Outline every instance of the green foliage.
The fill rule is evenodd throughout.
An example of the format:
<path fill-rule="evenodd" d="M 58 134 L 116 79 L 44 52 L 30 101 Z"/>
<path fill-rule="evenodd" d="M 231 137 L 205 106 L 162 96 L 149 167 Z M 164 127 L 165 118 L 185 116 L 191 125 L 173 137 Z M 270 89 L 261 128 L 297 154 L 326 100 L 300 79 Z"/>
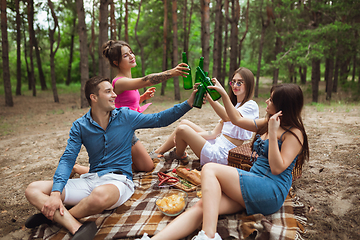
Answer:
<path fill-rule="evenodd" d="M 241 66 L 248 67 L 256 76 L 262 23 L 269 19 L 269 24 L 266 29 L 260 72 L 262 76 L 273 76 L 273 69 L 279 69 L 279 79 L 285 82 L 289 79 L 289 66 L 294 66 L 296 70 L 300 66 L 308 66 L 307 79 L 311 80 L 311 59 L 318 59 L 322 60 L 321 71 L 323 78 L 325 70 L 323 60 L 328 57 L 335 57 L 339 51 L 343 61 L 353 57 L 354 52 L 359 54 L 360 42 L 355 33 L 360 33 L 360 24 L 357 19 L 360 2 L 355 0 L 313 1 L 304 1 L 282 0 L 251 0 L 250 5 L 249 26 L 247 35 L 241 49 Z M 138 14 L 139 1 L 129 1 L 129 43 L 136 54 L 138 66 L 132 70 L 133 77 L 142 77 L 141 66 L 145 66 L 145 74 L 162 71 L 164 5 L 162 0 L 143 0 L 137 30 L 138 37 L 144 50 L 144 59 L 141 59 L 140 47 L 135 38 L 135 27 Z M 59 93 L 69 91 L 80 91 L 80 63 L 78 29 L 73 27 L 73 19 L 77 17 L 76 9 L 74 0 L 53 1 L 56 6 L 56 13 L 59 18 L 61 35 L 60 47 L 55 57 L 56 80 Z M 48 9 L 46 1 L 38 1 L 35 10 L 35 24 L 36 36 L 41 56 L 42 66 L 49 89 L 50 87 L 50 72 L 48 24 L 46 16 Z M 202 53 L 201 44 L 201 11 L 199 2 L 194 0 L 188 55 L 189 63 L 194 72 Z M 16 37 L 15 10 L 13 1 L 8 1 L 8 23 L 10 67 L 10 74 L 13 94 L 15 93 L 16 79 Z M 184 1 L 178 1 L 178 45 L 179 63 L 183 49 L 184 31 L 183 27 L 184 11 Z M 167 69 L 172 68 L 176 63 L 171 62 L 173 50 L 171 1 L 168 1 L 168 31 L 167 40 L 168 44 Z M 22 91 L 27 95 L 28 81 L 25 58 L 24 39 L 21 39 L 21 69 Z M 215 19 L 214 8 L 216 3 L 212 1 L 210 20 L 210 77 L 212 74 L 213 42 Z M 122 31 L 118 34 L 124 39 L 124 1 L 115 1 L 115 14 Z M 359 99 L 360 92 L 357 80 L 353 82 L 344 81 L 343 85 L 339 85 L 341 90 L 350 92 L 354 99 Z M 70 53 L 71 33 L 75 30 L 74 48 L 71 75 L 72 84 L 68 87 L 64 85 L 67 76 Z M 96 67 L 100 57 L 98 53 L 98 2 L 96 2 L 94 15 L 95 27 L 94 49 Z M 21 38 L 26 36 L 27 48 L 29 40 L 26 4 L 21 1 L 20 5 L 23 21 Z M 92 6 L 86 5 L 86 16 L 88 35 L 88 44 L 90 48 L 91 36 Z M 246 1 L 241 1 L 241 19 L 239 23 L 239 38 L 245 31 L 245 14 Z M 282 51 L 276 55 L 274 50 L 276 37 L 280 37 L 282 44 Z M 173 81 L 169 79 L 166 91 L 173 95 Z M 36 59 L 34 58 L 34 73 L 37 84 L 39 79 Z M 90 77 L 98 72 L 92 68 L 92 60 L 89 53 Z M 187 1 L 187 21 L 189 21 L 189 14 L 191 1 Z M 230 51 L 228 48 L 226 65 L 229 70 L 229 61 Z M 2 78 L 0 80 L 0 94 L 4 94 Z M 306 89 L 306 93 L 311 95 L 311 86 Z M 273 10 L 273 17 L 267 10 Z M 36 19 L 45 19 L 41 23 Z M 224 74 L 227 82 L 228 73 Z M 26 49 L 28 55 L 30 49 Z"/>

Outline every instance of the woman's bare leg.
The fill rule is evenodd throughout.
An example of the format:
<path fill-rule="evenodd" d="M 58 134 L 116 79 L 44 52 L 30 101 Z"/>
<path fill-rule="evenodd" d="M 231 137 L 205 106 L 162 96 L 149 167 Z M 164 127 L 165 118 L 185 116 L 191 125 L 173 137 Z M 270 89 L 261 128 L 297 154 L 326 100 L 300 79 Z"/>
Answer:
<path fill-rule="evenodd" d="M 199 227 L 202 221 L 203 223 L 202 231 L 203 229 L 207 236 L 211 238 L 215 237 L 217 225 L 218 215 L 235 213 L 245 208 L 240 202 L 244 203 L 242 198 L 237 170 L 233 168 L 218 164 L 213 164 L 206 168 L 205 168 L 209 163 L 204 166 L 205 170 L 205 175 L 202 169 L 202 190 L 203 198 L 191 208 L 176 218 L 162 230 L 152 238 L 153 240 L 178 239 L 184 238 L 189 235 Z M 218 165 L 226 167 L 218 171 L 217 169 Z M 215 184 L 214 189 L 209 189 L 212 185 L 210 184 Z"/>
<path fill-rule="evenodd" d="M 162 144 L 159 148 L 154 151 L 156 153 L 163 153 L 168 151 L 174 147 L 175 147 L 175 143 L 174 140 L 176 129 L 169 137 L 164 144 Z M 194 132 L 203 132 L 206 131 L 199 126 L 192 122 L 188 120 L 182 120 L 179 125 L 186 125 L 190 127 L 196 131 Z"/>
<path fill-rule="evenodd" d="M 201 225 L 203 213 L 202 215 L 202 205 L 201 200 L 191 208 L 187 210 L 172 221 L 162 230 L 159 233 L 152 237 L 152 239 L 159 240 L 180 239 L 185 237 L 189 235 L 194 231 Z"/>
<path fill-rule="evenodd" d="M 133 164 L 133 169 L 136 171 L 143 171 L 148 172 L 153 170 L 154 166 L 154 164 L 146 149 L 140 141 L 138 140 L 132 147 L 131 151 Z"/>
<path fill-rule="evenodd" d="M 237 211 L 245 208 L 245 205 L 241 191 L 238 172 L 236 168 L 224 165 L 212 163 L 208 163 L 203 166 L 201 178 L 202 186 L 203 207 L 205 210 L 203 214 L 203 225 L 202 230 L 204 230 L 207 236 L 211 238 L 215 236 L 217 226 L 217 222 L 219 213 L 224 214 L 224 211 L 232 211 L 231 208 L 235 206 Z M 222 206 L 227 204 L 229 206 Z"/>
<path fill-rule="evenodd" d="M 89 172 L 89 167 L 82 166 L 76 163 L 73 168 L 73 172 L 75 173 L 79 173 L 77 174 L 81 175 Z"/>
<path fill-rule="evenodd" d="M 176 129 L 175 133 L 176 149 L 176 155 L 178 156 L 182 156 L 185 150 L 188 145 L 193 151 L 197 157 L 200 157 L 201 151 L 206 142 L 206 140 L 193 129 L 190 126 L 186 125 L 179 125 Z"/>

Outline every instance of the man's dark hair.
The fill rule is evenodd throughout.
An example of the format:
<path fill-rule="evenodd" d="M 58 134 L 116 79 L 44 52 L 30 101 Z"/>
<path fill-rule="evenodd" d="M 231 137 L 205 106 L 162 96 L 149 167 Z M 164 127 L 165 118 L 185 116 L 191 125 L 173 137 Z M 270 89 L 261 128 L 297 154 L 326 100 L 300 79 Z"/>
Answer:
<path fill-rule="evenodd" d="M 90 95 L 93 94 L 97 95 L 97 97 L 99 93 L 99 89 L 98 85 L 102 82 L 106 81 L 110 82 L 111 81 L 107 78 L 106 78 L 99 76 L 95 76 L 86 81 L 85 88 L 85 95 L 88 102 L 91 107 L 91 102 Z"/>

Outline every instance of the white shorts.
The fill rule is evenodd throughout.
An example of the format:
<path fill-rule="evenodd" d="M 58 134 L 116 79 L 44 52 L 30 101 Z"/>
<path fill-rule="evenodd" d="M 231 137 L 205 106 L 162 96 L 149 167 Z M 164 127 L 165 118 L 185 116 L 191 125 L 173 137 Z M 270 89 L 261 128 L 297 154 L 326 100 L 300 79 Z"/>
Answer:
<path fill-rule="evenodd" d="M 64 204 L 71 205 L 75 205 L 81 201 L 85 197 L 89 196 L 93 189 L 99 186 L 107 184 L 112 184 L 116 186 L 119 190 L 120 196 L 117 202 L 107 210 L 115 208 L 121 205 L 129 199 L 133 194 L 135 189 L 135 185 L 131 180 L 127 179 L 125 175 L 118 174 L 112 173 L 108 173 L 100 177 L 99 177 L 97 173 L 87 173 L 80 176 L 80 178 L 74 179 L 69 179 L 64 189 L 65 195 Z"/>
<path fill-rule="evenodd" d="M 236 147 L 236 145 L 235 145 L 227 139 L 221 134 L 220 136 L 215 139 L 210 140 L 206 141 L 206 142 L 201 151 L 200 160 L 200 164 L 203 165 L 209 162 L 219 163 L 222 164 L 227 165 L 228 163 L 228 156 L 229 150 L 230 150 Z"/>

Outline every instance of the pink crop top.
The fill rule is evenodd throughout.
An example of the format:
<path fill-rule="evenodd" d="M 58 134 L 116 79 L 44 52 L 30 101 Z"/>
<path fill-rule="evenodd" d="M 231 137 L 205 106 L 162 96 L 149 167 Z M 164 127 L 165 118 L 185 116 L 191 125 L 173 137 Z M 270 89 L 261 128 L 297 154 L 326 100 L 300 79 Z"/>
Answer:
<path fill-rule="evenodd" d="M 125 107 L 129 107 L 130 109 L 141 113 L 146 110 L 151 103 L 148 103 L 142 106 L 141 107 L 139 103 L 140 99 L 140 94 L 138 90 L 136 89 L 134 90 L 127 90 L 118 95 L 117 96 L 115 100 L 115 106 L 116 108 Z M 123 77 L 117 77 L 119 78 L 115 78 L 112 83 L 113 88 L 115 89 L 115 84 L 118 79 L 119 79 Z"/>

